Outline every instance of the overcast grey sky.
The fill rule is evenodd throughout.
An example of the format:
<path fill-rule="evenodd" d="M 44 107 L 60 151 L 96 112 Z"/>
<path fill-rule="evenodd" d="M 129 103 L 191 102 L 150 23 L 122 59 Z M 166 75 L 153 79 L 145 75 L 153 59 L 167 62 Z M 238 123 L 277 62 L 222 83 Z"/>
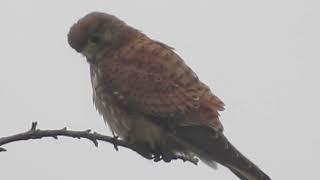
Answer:
<path fill-rule="evenodd" d="M 0 11 L 0 47 L 1 51 L 0 68 L 0 136 L 21 132 L 29 128 L 32 121 L 38 121 L 40 128 L 56 129 L 66 126 L 72 129 L 81 130 L 90 128 L 102 133 L 110 134 L 103 121 L 96 111 L 92 103 L 88 66 L 84 58 L 68 46 L 66 37 L 70 26 L 80 18 L 91 11 L 101 11 L 113 14 L 152 37 L 174 47 L 199 76 L 226 104 L 226 109 L 221 115 L 226 135 L 234 145 L 274 179 L 320 179 L 319 171 L 320 151 L 319 119 L 320 85 L 319 81 L 320 55 L 320 0 L 275 0 L 263 1 L 249 0 L 205 1 L 177 1 L 163 0 L 159 1 L 87 0 L 52 1 L 36 0 L 24 1 L 10 0 L 1 0 Z M 221 166 L 215 171 L 201 163 L 197 166 L 179 161 L 168 164 L 164 163 L 155 163 L 141 158 L 138 154 L 122 148 L 117 153 L 110 144 L 101 143 L 99 148 L 95 148 L 90 141 L 61 138 L 59 141 L 48 139 L 14 143 L 4 146 L 9 152 L 0 153 L 0 162 L 1 179 L 13 180 L 18 179 L 50 180 L 63 179 L 116 179 L 135 178 L 157 180 L 179 178 L 186 180 L 203 179 L 212 179 L 227 180 L 237 179 L 233 174 Z"/>

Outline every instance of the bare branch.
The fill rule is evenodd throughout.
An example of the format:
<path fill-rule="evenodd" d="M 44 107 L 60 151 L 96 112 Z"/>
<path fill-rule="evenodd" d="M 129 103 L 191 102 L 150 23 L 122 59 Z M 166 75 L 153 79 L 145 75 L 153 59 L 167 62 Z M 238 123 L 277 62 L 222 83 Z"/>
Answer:
<path fill-rule="evenodd" d="M 0 152 L 8 151 L 5 148 L 1 147 L 2 145 L 18 141 L 34 139 L 40 139 L 46 137 L 51 137 L 58 140 L 58 136 L 62 136 L 75 138 L 80 139 L 82 138 L 90 140 L 98 148 L 98 141 L 108 142 L 113 144 L 115 149 L 118 151 L 118 146 L 124 147 L 132 150 L 136 152 L 145 158 L 150 160 L 159 161 L 159 157 L 154 155 L 147 150 L 139 146 L 133 145 L 135 144 L 130 144 L 122 140 L 117 137 L 112 137 L 103 135 L 96 132 L 93 132 L 89 129 L 82 131 L 77 131 L 69 130 L 65 127 L 61 129 L 55 130 L 45 130 L 37 129 L 37 122 L 32 122 L 32 126 L 28 131 L 5 137 L 0 138 Z M 194 158 L 186 158 L 178 155 L 171 158 L 172 160 L 179 159 L 190 162 L 197 165 L 198 159 Z"/>

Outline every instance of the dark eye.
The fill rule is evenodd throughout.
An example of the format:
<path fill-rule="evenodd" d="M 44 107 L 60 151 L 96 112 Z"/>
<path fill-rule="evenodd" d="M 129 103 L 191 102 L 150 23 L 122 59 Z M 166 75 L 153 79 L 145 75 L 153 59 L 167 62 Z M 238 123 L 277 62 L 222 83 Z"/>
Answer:
<path fill-rule="evenodd" d="M 96 43 L 96 44 L 100 42 L 100 38 L 99 35 L 95 34 L 94 34 L 90 36 L 89 40 L 94 43 Z"/>

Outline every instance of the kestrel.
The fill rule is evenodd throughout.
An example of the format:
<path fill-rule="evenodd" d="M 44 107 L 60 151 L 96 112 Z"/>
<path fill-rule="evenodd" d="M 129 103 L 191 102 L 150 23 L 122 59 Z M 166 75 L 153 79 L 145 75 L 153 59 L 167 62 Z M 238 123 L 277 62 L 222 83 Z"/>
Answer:
<path fill-rule="evenodd" d="M 93 91 L 93 99 L 96 107 L 113 133 L 129 143 L 143 147 L 151 154 L 167 162 L 177 155 L 189 158 L 197 157 L 210 166 L 215 166 L 215 161 L 228 168 L 242 180 L 266 180 L 271 179 L 236 149 L 223 134 L 223 127 L 219 119 L 219 112 L 225 108 L 222 101 L 212 93 L 209 87 L 199 80 L 197 76 L 174 51 L 172 48 L 158 41 L 151 39 L 144 34 L 112 15 L 99 12 L 93 12 L 86 15 L 71 27 L 68 36 L 68 41 L 71 47 L 85 56 L 90 66 L 90 72 Z"/>

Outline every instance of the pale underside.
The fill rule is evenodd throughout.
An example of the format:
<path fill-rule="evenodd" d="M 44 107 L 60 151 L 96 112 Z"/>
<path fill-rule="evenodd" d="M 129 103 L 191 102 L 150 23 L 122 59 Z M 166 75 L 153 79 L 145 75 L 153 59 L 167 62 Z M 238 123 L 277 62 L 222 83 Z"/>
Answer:
<path fill-rule="evenodd" d="M 104 120 L 108 125 L 113 134 L 125 139 L 132 143 L 147 143 L 154 147 L 156 143 L 161 144 L 162 131 L 160 127 L 156 125 L 146 118 L 145 116 L 137 114 L 129 114 L 120 107 L 114 104 L 112 100 L 111 101 L 112 97 L 108 97 L 108 95 L 97 92 L 98 83 L 97 79 L 99 75 L 99 70 L 90 65 L 92 87 L 93 85 L 93 100 L 98 112 L 102 115 Z M 114 92 L 114 95 L 117 95 L 118 92 Z"/>

